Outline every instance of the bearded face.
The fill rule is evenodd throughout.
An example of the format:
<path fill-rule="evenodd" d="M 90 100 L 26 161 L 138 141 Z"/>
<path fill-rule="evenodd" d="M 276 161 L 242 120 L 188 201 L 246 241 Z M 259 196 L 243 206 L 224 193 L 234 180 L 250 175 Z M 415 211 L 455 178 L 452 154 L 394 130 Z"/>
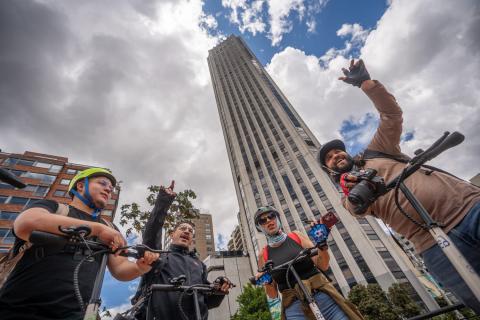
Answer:
<path fill-rule="evenodd" d="M 328 168 L 336 173 L 340 173 L 339 174 L 348 172 L 352 170 L 354 165 L 354 160 L 349 154 L 344 151 L 337 149 L 331 149 L 325 157 L 325 163 Z"/>

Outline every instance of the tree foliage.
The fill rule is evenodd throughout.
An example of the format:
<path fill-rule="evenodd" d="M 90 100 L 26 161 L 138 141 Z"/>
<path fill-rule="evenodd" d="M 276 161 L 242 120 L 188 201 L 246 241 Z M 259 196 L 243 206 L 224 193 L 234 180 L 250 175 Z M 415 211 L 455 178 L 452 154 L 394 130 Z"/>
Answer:
<path fill-rule="evenodd" d="M 190 220 L 199 216 L 198 211 L 194 207 L 191 201 L 197 197 L 193 190 L 187 189 L 178 193 L 169 209 L 169 214 L 166 219 L 164 226 L 164 229 L 168 231 L 179 221 L 184 220 Z M 151 213 L 151 208 L 145 211 L 141 210 L 140 205 L 133 201 L 131 204 L 125 204 L 121 206 L 120 221 L 120 225 L 124 226 L 130 223 L 132 226 L 127 229 L 126 234 L 127 238 L 134 231 L 141 233 Z M 149 193 L 146 199 L 148 204 L 153 207 L 161 187 L 159 186 L 153 185 L 147 188 Z"/>
<path fill-rule="evenodd" d="M 368 284 L 367 286 L 361 285 L 354 286 L 349 293 L 348 298 L 351 302 L 357 306 L 366 320 L 376 320 L 380 319 L 385 320 L 396 320 L 401 318 L 393 311 L 392 304 L 388 300 L 386 295 L 378 284 Z"/>
<path fill-rule="evenodd" d="M 421 310 L 419 306 L 412 300 L 408 293 L 408 286 L 404 283 L 400 284 L 395 282 L 388 290 L 388 300 L 392 303 L 394 312 L 404 318 L 409 318 L 420 314 Z"/>
<path fill-rule="evenodd" d="M 237 297 L 237 301 L 239 304 L 239 308 L 231 320 L 271 320 L 271 316 L 269 310 L 266 295 L 262 287 L 256 287 L 248 284 L 243 287 L 243 293 Z"/>

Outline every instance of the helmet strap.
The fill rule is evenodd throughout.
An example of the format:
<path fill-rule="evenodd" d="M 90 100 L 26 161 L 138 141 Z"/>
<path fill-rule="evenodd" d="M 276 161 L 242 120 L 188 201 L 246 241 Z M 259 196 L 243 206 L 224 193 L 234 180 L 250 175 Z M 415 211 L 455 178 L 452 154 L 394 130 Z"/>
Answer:
<path fill-rule="evenodd" d="M 91 196 L 89 192 L 89 184 L 88 177 L 84 178 L 85 184 L 85 196 L 81 195 L 77 190 L 73 189 L 71 191 L 74 195 L 82 201 L 85 205 L 94 210 L 92 213 L 92 218 L 97 219 L 102 210 L 101 208 L 96 207 Z"/>

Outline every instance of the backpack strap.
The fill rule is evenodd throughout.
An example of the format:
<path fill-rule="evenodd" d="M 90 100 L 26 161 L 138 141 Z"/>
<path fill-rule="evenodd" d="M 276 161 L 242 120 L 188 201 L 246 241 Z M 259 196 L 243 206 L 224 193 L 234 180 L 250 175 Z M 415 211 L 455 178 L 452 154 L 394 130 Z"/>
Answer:
<path fill-rule="evenodd" d="M 301 240 L 298 235 L 298 234 L 294 232 L 290 232 L 287 236 L 291 239 L 295 241 L 297 244 L 301 246 Z"/>
<path fill-rule="evenodd" d="M 263 249 L 262 253 L 264 261 L 264 262 L 268 261 L 268 246 L 265 246 Z"/>
<path fill-rule="evenodd" d="M 301 246 L 301 240 L 296 232 L 292 232 L 286 235 L 294 241 L 299 245 Z M 268 261 L 268 246 L 265 246 L 262 251 L 262 255 L 264 260 L 265 261 L 263 262 Z"/>

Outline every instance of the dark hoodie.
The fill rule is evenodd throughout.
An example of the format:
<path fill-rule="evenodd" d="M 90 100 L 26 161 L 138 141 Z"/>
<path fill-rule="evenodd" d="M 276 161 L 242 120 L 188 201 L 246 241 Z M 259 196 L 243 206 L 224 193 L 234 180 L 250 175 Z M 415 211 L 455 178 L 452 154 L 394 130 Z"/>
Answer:
<path fill-rule="evenodd" d="M 151 284 L 169 284 L 170 279 L 182 275 L 186 275 L 187 279 L 184 285 L 203 284 L 209 284 L 207 277 L 206 267 L 198 258 L 194 252 L 190 252 L 186 247 L 172 244 L 169 249 L 172 252 L 161 255 L 160 262 L 155 265 L 150 272 L 143 276 L 136 294 L 131 302 L 136 302 L 138 298 L 142 295 Z M 143 243 L 153 248 L 161 249 L 162 230 L 167 214 L 169 208 L 175 197 L 171 196 L 160 190 L 154 207 L 145 228 L 143 235 Z M 157 292 L 153 294 L 150 305 L 150 312 L 154 316 L 150 319 L 182 319 L 180 315 L 181 312 L 178 303 L 181 292 Z M 199 302 L 202 319 L 208 319 L 208 309 L 219 307 L 225 295 L 216 295 L 204 296 L 199 293 Z M 196 319 L 195 314 L 192 295 L 185 295 L 182 306 L 185 313 L 189 319 Z M 137 319 L 145 319 L 145 308 L 137 315 Z"/>

